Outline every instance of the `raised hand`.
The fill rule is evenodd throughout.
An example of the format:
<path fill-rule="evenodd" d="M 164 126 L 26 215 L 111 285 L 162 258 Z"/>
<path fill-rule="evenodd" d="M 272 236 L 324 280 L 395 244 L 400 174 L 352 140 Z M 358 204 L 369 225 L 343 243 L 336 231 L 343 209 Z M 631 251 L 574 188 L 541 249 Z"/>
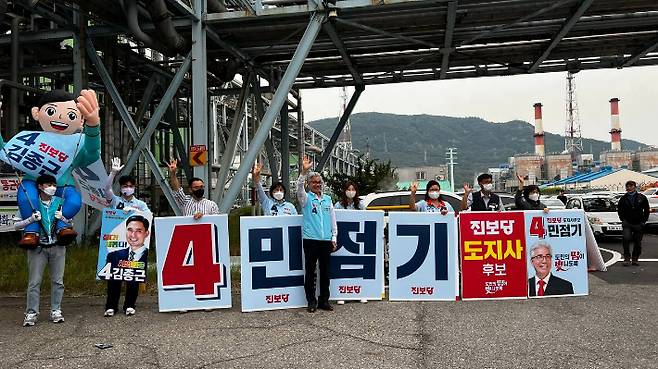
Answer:
<path fill-rule="evenodd" d="M 416 191 L 417 193 L 418 182 L 415 181 L 411 183 L 410 188 L 411 194 L 415 195 Z"/>
<path fill-rule="evenodd" d="M 36 222 L 41 220 L 41 215 L 40 211 L 36 211 L 31 215 L 32 220 Z"/>
<path fill-rule="evenodd" d="M 94 127 L 100 124 L 99 108 L 96 94 L 94 90 L 82 90 L 80 95 L 77 99 L 76 105 L 80 111 L 87 125 Z"/>
<path fill-rule="evenodd" d="M 259 180 L 262 167 L 262 165 L 257 162 L 259 161 L 256 161 L 253 168 L 252 173 L 252 179 L 255 181 Z"/>
<path fill-rule="evenodd" d="M 524 177 L 520 175 L 517 172 L 516 176 L 520 185 L 523 186 L 524 184 Z"/>
<path fill-rule="evenodd" d="M 111 173 L 115 175 L 125 166 L 123 165 L 121 165 L 121 159 L 118 157 L 114 157 L 111 162 Z"/>
<path fill-rule="evenodd" d="M 178 160 L 176 159 L 171 159 L 169 163 L 167 165 L 170 172 L 170 173 L 175 174 L 177 171 L 177 164 Z"/>
<path fill-rule="evenodd" d="M 61 220 L 63 218 L 63 214 L 61 210 L 57 210 L 54 215 L 55 218 L 59 220 Z"/>
<path fill-rule="evenodd" d="M 310 169 L 312 167 L 312 163 L 309 157 L 307 156 L 306 155 L 303 159 L 302 166 L 302 173 L 307 173 Z"/>
<path fill-rule="evenodd" d="M 466 194 L 471 192 L 472 191 L 472 187 L 467 183 L 464 183 L 463 185 L 464 193 Z"/>

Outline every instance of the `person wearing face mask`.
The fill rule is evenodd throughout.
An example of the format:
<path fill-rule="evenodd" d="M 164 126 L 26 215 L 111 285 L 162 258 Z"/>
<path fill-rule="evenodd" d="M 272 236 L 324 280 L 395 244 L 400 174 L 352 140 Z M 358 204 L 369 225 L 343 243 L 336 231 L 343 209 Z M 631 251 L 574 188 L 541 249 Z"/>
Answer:
<path fill-rule="evenodd" d="M 410 187 L 411 193 L 409 199 L 409 206 L 412 211 L 423 212 L 438 212 L 445 216 L 449 212 L 454 211 L 450 204 L 446 201 L 444 201 L 440 194 L 440 184 L 434 180 L 429 180 L 426 186 L 425 198 L 417 202 L 415 197 L 418 185 L 418 182 L 413 182 Z"/>
<path fill-rule="evenodd" d="M 302 170 L 298 179 L 296 195 L 302 210 L 303 218 L 303 245 L 305 264 L 305 274 L 304 287 L 308 304 L 307 309 L 309 313 L 313 313 L 318 309 L 330 311 L 334 310 L 329 301 L 330 294 L 329 287 L 330 254 L 336 250 L 337 226 L 334 207 L 329 196 L 323 193 L 323 181 L 321 175 L 316 172 L 309 172 L 312 164 L 308 157 L 304 157 L 302 164 Z M 320 296 L 316 298 L 315 280 L 316 275 L 315 270 L 319 263 L 319 272 Z M 304 191 L 307 178 L 309 182 L 309 192 Z"/>
<path fill-rule="evenodd" d="M 505 210 L 502 200 L 499 196 L 494 193 L 493 177 L 487 173 L 478 175 L 477 180 L 481 190 L 477 192 L 472 192 L 472 189 L 468 183 L 464 183 L 464 194 L 462 198 L 461 205 L 462 210 L 466 210 L 470 208 L 471 211 L 501 211 Z"/>
<path fill-rule="evenodd" d="M 272 198 L 267 196 L 260 181 L 261 180 L 260 175 L 262 167 L 258 162 L 256 162 L 252 172 L 252 179 L 258 195 L 259 202 L 266 216 L 291 215 L 297 215 L 297 211 L 295 207 L 292 203 L 285 201 L 286 188 L 282 182 L 274 183 L 270 188 L 270 194 Z"/>
<path fill-rule="evenodd" d="M 530 185 L 524 188 L 524 177 L 518 174 L 517 173 L 517 178 L 519 182 L 519 187 L 516 193 L 515 198 L 516 210 L 543 210 L 546 214 L 550 209 L 539 200 L 540 196 L 540 188 L 536 185 Z"/>
<path fill-rule="evenodd" d="M 360 199 L 358 191 L 358 187 L 356 183 L 352 181 L 347 181 L 343 187 L 343 191 L 340 195 L 340 200 L 334 204 L 334 209 L 353 210 L 365 210 L 365 203 Z M 345 304 L 345 300 L 338 300 L 337 303 L 339 306 Z M 362 303 L 366 303 L 369 301 L 366 299 L 361 299 L 360 302 Z"/>
<path fill-rule="evenodd" d="M 196 177 L 188 179 L 189 190 L 192 196 L 185 195 L 176 174 L 177 172 L 177 159 L 171 159 L 168 165 L 170 176 L 170 184 L 174 194 L 174 198 L 185 216 L 192 215 L 196 221 L 204 215 L 220 214 L 218 206 L 214 201 L 204 198 L 205 188 L 204 180 Z"/>
<path fill-rule="evenodd" d="M 66 247 L 58 244 L 57 239 L 56 224 L 60 221 L 72 227 L 72 221 L 63 216 L 61 206 L 63 201 L 61 197 L 54 196 L 57 190 L 56 179 L 49 175 L 41 175 L 36 180 L 36 185 L 39 191 L 38 204 L 33 204 L 37 210 L 28 218 L 14 224 L 15 229 L 22 229 L 34 223 L 38 224 L 41 229 L 38 245 L 27 250 L 28 277 L 27 304 L 23 326 L 34 326 L 39 315 L 40 295 L 40 289 L 46 265 L 48 265 L 51 282 L 51 309 L 50 320 L 56 323 L 64 322 L 61 309 L 61 303 L 64 291 L 63 279 L 65 263 Z"/>
<path fill-rule="evenodd" d="M 117 173 L 123 168 L 120 158 L 116 157 L 112 159 L 112 166 L 105 187 L 105 194 L 106 198 L 109 202 L 109 207 L 117 209 L 121 209 L 126 211 L 135 210 L 150 212 L 150 211 L 146 203 L 138 199 L 135 195 L 136 182 L 135 178 L 129 175 L 124 175 L 119 178 L 119 182 L 121 190 L 121 196 L 116 196 L 113 191 L 112 186 L 113 181 Z"/>
<path fill-rule="evenodd" d="M 637 192 L 636 182 L 632 181 L 627 181 L 625 185 L 626 193 L 619 199 L 617 209 L 619 217 L 622 222 L 623 237 L 622 241 L 624 252 L 624 266 L 632 265 L 639 266 L 638 260 L 641 253 L 641 244 L 643 236 L 643 228 L 648 219 L 650 212 L 650 208 L 648 200 L 644 194 Z M 633 241 L 634 245 L 631 255 L 630 248 L 630 242 Z"/>
<path fill-rule="evenodd" d="M 359 196 L 358 187 L 355 182 L 351 181 L 347 181 L 343 187 L 343 191 L 340 195 L 340 200 L 334 204 L 334 209 L 357 210 L 365 210 L 365 203 L 361 200 Z"/>

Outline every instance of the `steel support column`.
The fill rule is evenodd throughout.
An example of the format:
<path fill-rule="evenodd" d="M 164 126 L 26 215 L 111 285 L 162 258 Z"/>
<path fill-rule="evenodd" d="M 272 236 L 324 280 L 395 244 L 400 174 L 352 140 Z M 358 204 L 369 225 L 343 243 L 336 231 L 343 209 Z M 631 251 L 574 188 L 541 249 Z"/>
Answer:
<path fill-rule="evenodd" d="M 190 178 L 192 177 L 192 171 L 189 165 L 189 158 L 187 153 L 187 149 L 184 144 L 182 137 L 180 133 L 178 111 L 176 99 L 175 97 L 171 105 L 172 119 L 172 132 L 175 150 L 178 152 L 178 159 L 180 159 L 180 163 L 187 177 Z"/>
<path fill-rule="evenodd" d="M 158 77 L 155 73 L 150 77 L 145 89 L 136 113 L 134 121 L 139 126 L 140 126 L 149 105 L 150 105 L 154 95 L 155 90 L 158 84 Z"/>
<path fill-rule="evenodd" d="M 442 55 L 442 63 L 440 71 L 440 79 L 445 79 L 447 75 L 449 68 L 449 62 L 450 54 L 452 50 L 452 43 L 454 30 L 455 26 L 457 5 L 457 1 L 450 1 L 448 5 L 444 43 L 444 47 L 441 51 Z"/>
<path fill-rule="evenodd" d="M 272 181 L 274 183 L 279 181 L 278 168 L 278 164 L 276 160 L 274 146 L 270 135 L 265 142 L 265 147 L 269 165 L 271 173 Z M 255 96 L 255 101 L 257 117 L 258 122 L 262 121 L 265 114 L 265 112 L 262 95 L 261 93 L 259 81 L 257 77 L 253 82 L 253 93 Z M 286 106 L 284 103 L 284 107 Z"/>
<path fill-rule="evenodd" d="M 100 77 L 115 106 L 126 126 L 134 141 L 138 141 L 140 139 L 138 127 L 135 124 L 116 87 L 111 79 L 109 74 L 95 49 L 91 39 L 86 39 L 86 47 L 88 56 L 95 66 Z M 171 207 L 176 215 L 182 214 L 173 196 L 173 192 L 171 188 L 159 168 L 159 166 L 154 156 L 148 149 L 144 149 L 142 152 L 158 184 L 161 188 Z"/>
<path fill-rule="evenodd" d="M 11 80 L 16 83 L 20 83 L 19 78 L 19 70 L 20 50 L 19 33 L 20 18 L 17 16 L 12 19 L 11 26 L 11 54 L 10 77 Z M 9 118 L 9 127 L 8 138 L 18 133 L 19 106 L 18 101 L 18 92 L 15 88 L 10 90 L 9 111 L 10 111 Z"/>
<path fill-rule="evenodd" d="M 227 212 L 231 207 L 242 187 L 261 148 L 268 136 L 277 116 L 287 100 L 287 97 L 318 34 L 325 19 L 325 13 L 314 12 L 312 16 L 305 32 L 296 50 L 272 99 L 269 107 L 264 117 L 258 130 L 254 136 L 249 148 L 228 189 L 219 206 L 220 212 Z"/>
<path fill-rule="evenodd" d="M 210 150 L 208 139 L 210 132 L 208 122 L 207 70 L 206 29 L 206 25 L 201 20 L 205 16 L 207 7 L 207 0 L 194 0 L 194 9 L 197 19 L 192 26 L 192 47 L 191 51 L 192 59 L 192 140 L 191 145 L 205 145 L 206 149 Z M 194 176 L 202 179 L 206 184 L 206 196 L 210 196 L 211 180 L 210 175 L 211 159 L 205 166 L 195 166 L 193 169 Z"/>
<path fill-rule="evenodd" d="M 246 99 L 248 98 L 250 85 L 252 79 L 252 75 L 250 72 L 243 82 L 242 91 L 239 97 L 234 115 L 228 140 L 220 161 L 220 170 L 217 179 L 217 183 L 211 197 L 214 201 L 220 201 L 224 194 L 224 189 L 227 181 L 231 166 L 234 160 L 236 150 L 242 126 L 242 121 L 245 109 Z"/>
<path fill-rule="evenodd" d="M 290 155 L 289 124 L 288 108 L 287 104 L 284 104 L 281 109 L 280 114 L 281 150 L 281 180 L 288 189 L 290 188 L 290 166 L 289 159 Z M 286 200 L 290 200 L 290 191 L 285 191 Z"/>
<path fill-rule="evenodd" d="M 343 114 L 340 119 L 327 145 L 323 150 L 323 154 L 320 160 L 317 164 L 315 170 L 317 172 L 321 172 L 327 161 L 330 157 L 333 151 L 334 147 L 352 112 L 361 94 L 364 90 L 364 85 L 357 85 L 355 91 L 348 103 Z"/>
<path fill-rule="evenodd" d="M 634 64 L 649 53 L 652 52 L 658 48 L 658 39 L 655 39 L 648 47 L 644 48 L 636 53 L 625 59 L 619 67 L 619 69 L 626 67 L 632 66 Z"/>

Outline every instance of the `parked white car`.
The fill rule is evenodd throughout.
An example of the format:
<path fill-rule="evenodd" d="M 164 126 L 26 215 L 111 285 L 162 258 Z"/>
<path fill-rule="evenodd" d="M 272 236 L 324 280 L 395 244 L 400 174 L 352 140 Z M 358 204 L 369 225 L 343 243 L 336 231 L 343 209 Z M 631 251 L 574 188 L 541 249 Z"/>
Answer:
<path fill-rule="evenodd" d="M 551 210 L 561 210 L 566 208 L 566 205 L 560 200 L 555 197 L 548 197 L 546 198 L 540 198 L 540 202 L 544 204 L 545 206 Z"/>
<path fill-rule="evenodd" d="M 592 227 L 595 236 L 599 237 L 606 236 L 622 236 L 622 230 L 621 222 L 617 212 L 617 200 L 612 196 L 588 195 L 579 195 L 571 198 L 567 201 L 566 209 L 584 209 L 589 222 Z"/>
<path fill-rule="evenodd" d="M 642 192 L 648 199 L 650 207 L 651 212 L 649 218 L 647 222 L 647 226 L 652 227 L 658 227 L 658 188 L 650 188 Z"/>

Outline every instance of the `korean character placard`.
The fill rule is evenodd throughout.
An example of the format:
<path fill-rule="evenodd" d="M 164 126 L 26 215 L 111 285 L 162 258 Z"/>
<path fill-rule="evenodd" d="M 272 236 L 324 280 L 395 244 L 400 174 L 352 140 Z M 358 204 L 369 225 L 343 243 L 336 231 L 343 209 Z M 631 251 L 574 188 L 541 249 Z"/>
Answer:
<path fill-rule="evenodd" d="M 360 299 L 381 300 L 384 283 L 384 211 L 336 210 L 336 217 L 338 230 L 337 239 L 337 250 L 331 254 L 329 275 L 330 279 L 330 295 L 332 300 L 356 300 Z"/>
<path fill-rule="evenodd" d="M 459 220 L 460 224 L 462 279 L 462 299 L 471 299 L 527 298 L 526 259 L 525 248 L 526 242 L 524 216 L 522 212 L 461 212 Z"/>
<path fill-rule="evenodd" d="M 539 297 L 557 297 L 581 295 L 588 295 L 588 282 L 586 240 L 585 230 L 586 220 L 583 210 L 577 209 L 573 210 L 552 210 L 547 213 L 540 211 L 525 211 L 525 223 L 528 230 L 526 238 L 527 250 L 528 296 L 532 298 Z"/>
<path fill-rule="evenodd" d="M 0 153 L 0 159 L 17 169 L 26 173 L 34 177 L 45 174 L 52 175 L 58 180 L 65 174 L 66 169 L 70 167 L 78 151 L 84 144 L 84 136 L 80 134 L 67 135 L 63 135 L 47 132 L 23 131 L 16 135 L 8 142 Z"/>
<path fill-rule="evenodd" d="M 121 280 L 129 282 L 145 282 L 153 217 L 149 212 L 126 211 L 113 209 L 103 209 L 102 216 L 101 233 L 99 247 L 96 278 L 102 280 Z"/>
<path fill-rule="evenodd" d="M 455 301 L 458 294 L 458 243 L 457 222 L 452 212 L 445 216 L 434 213 L 425 213 L 391 212 L 389 216 L 389 301 Z"/>
<path fill-rule="evenodd" d="M 303 307 L 307 304 L 304 291 L 304 274 L 302 240 L 302 216 L 257 216 L 240 218 L 241 270 L 241 306 L 243 312 L 283 309 Z"/>
<path fill-rule="evenodd" d="M 191 216 L 155 217 L 155 229 L 158 278 L 158 304 L 160 312 L 220 308 L 228 308 L 232 307 L 230 262 L 228 228 L 228 215 L 207 215 L 196 221 Z"/>
<path fill-rule="evenodd" d="M 84 203 L 97 209 L 102 210 L 109 205 L 110 202 L 106 199 L 105 188 L 105 184 L 107 180 L 106 170 L 101 159 L 100 159 L 86 167 L 77 168 L 72 171 L 73 177 L 80 192 L 83 203 Z"/>

